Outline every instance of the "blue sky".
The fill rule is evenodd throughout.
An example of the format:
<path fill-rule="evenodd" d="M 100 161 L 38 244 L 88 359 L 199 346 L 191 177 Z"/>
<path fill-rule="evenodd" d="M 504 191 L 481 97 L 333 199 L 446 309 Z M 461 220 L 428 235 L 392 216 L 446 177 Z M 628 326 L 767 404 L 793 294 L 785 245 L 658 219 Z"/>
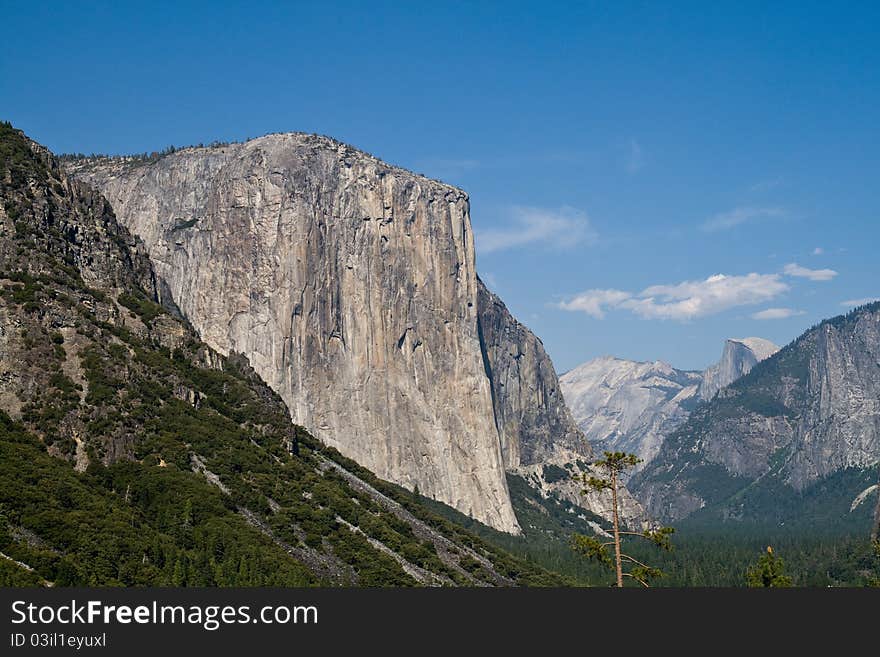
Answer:
<path fill-rule="evenodd" d="M 783 344 L 822 318 L 844 312 L 849 301 L 880 297 L 880 266 L 876 255 L 880 232 L 880 111 L 880 11 L 877 4 L 749 3 L 563 3 L 288 3 L 151 3 L 138 9 L 109 3 L 30 3 L 1 1 L 5 35 L 0 44 L 0 114 L 57 152 L 138 152 L 213 140 L 240 140 L 270 132 L 296 130 L 331 135 L 399 165 L 461 186 L 470 193 L 480 272 L 516 315 L 542 338 L 560 372 L 598 355 L 667 360 L 680 367 L 701 368 L 718 358 L 725 337 L 761 336 Z"/>

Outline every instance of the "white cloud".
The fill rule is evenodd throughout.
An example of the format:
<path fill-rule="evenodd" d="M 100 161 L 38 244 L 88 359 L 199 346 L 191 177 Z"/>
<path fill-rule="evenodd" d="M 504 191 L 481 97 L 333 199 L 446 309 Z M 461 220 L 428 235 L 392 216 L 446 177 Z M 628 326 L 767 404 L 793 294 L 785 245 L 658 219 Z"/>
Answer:
<path fill-rule="evenodd" d="M 643 152 L 641 147 L 637 140 L 633 139 L 630 140 L 626 157 L 625 167 L 628 173 L 633 174 L 644 168 L 645 163 Z"/>
<path fill-rule="evenodd" d="M 743 276 L 715 275 L 701 281 L 687 281 L 673 285 L 653 285 L 637 294 L 612 289 L 602 290 L 589 290 L 557 305 L 564 310 L 584 312 L 596 318 L 603 318 L 608 309 L 626 309 L 645 319 L 671 319 L 683 321 L 715 314 L 734 307 L 764 303 L 789 290 L 789 286 L 781 280 L 779 274 L 763 274 L 751 273 Z"/>
<path fill-rule="evenodd" d="M 762 220 L 780 218 L 786 216 L 786 212 L 783 208 L 769 207 L 741 207 L 733 210 L 715 215 L 703 223 L 701 227 L 704 231 L 711 232 L 730 229 L 745 223 Z"/>
<path fill-rule="evenodd" d="M 830 269 L 811 269 L 803 267 L 795 263 L 790 263 L 785 266 L 783 271 L 786 275 L 794 277 L 806 278 L 812 281 L 829 281 L 838 275 L 838 272 Z"/>
<path fill-rule="evenodd" d="M 855 299 L 844 301 L 840 303 L 841 306 L 854 308 L 875 302 L 880 301 L 880 297 L 864 297 L 866 298 Z"/>
<path fill-rule="evenodd" d="M 816 247 L 812 252 L 812 255 L 816 256 L 823 255 L 824 253 L 824 249 L 820 247 Z"/>
<path fill-rule="evenodd" d="M 559 304 L 560 309 L 571 311 L 580 311 L 599 319 L 605 318 L 605 307 L 616 307 L 633 296 L 629 292 L 611 289 L 593 289 L 581 293 L 569 300 Z"/>
<path fill-rule="evenodd" d="M 565 248 L 577 245 L 594 243 L 597 237 L 586 214 L 581 211 L 567 206 L 556 210 L 535 207 L 515 206 L 512 208 L 513 222 L 509 227 L 475 231 L 476 248 L 478 252 L 487 253 L 534 244 L 540 244 L 557 248 Z"/>
<path fill-rule="evenodd" d="M 784 319 L 805 314 L 804 311 L 801 311 L 788 308 L 769 308 L 755 313 L 751 315 L 751 319 L 762 320 L 771 320 Z"/>

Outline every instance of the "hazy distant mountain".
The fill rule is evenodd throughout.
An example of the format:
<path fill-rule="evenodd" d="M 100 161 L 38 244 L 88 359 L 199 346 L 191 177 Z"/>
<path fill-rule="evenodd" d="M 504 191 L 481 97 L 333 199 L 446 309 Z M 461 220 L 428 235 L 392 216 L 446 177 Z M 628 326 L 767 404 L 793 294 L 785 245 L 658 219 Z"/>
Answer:
<path fill-rule="evenodd" d="M 702 380 L 701 373 L 679 370 L 663 362 L 644 363 L 609 357 L 603 357 L 585 363 L 563 375 L 560 379 L 564 395 L 578 424 L 588 439 L 599 452 L 604 449 L 634 452 L 647 462 L 656 455 L 664 436 L 679 426 L 687 417 L 689 409 L 696 403 L 697 390 Z"/>
<path fill-rule="evenodd" d="M 594 359 L 571 370 L 560 378 L 563 393 L 576 421 L 590 442 L 599 450 L 609 449 L 635 453 L 643 459 L 642 467 L 656 455 L 664 439 L 686 420 L 690 412 L 702 400 L 710 399 L 721 389 L 752 369 L 754 365 L 778 350 L 775 344 L 760 338 L 729 339 L 725 345 L 720 362 L 703 372 L 679 370 L 662 361 L 638 362 L 610 357 Z"/>

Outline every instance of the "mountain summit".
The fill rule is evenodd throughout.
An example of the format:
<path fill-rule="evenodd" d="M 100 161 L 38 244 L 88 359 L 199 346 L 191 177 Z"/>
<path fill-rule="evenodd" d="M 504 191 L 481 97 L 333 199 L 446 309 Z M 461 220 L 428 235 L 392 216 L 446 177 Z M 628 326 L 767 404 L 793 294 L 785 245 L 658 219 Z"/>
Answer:
<path fill-rule="evenodd" d="M 780 347 L 765 339 L 752 337 L 743 339 L 728 339 L 725 344 L 721 360 L 716 364 L 708 368 L 703 374 L 703 379 L 698 392 L 701 399 L 709 400 L 721 389 L 729 385 L 747 373 L 759 362 L 769 357 L 778 351 Z"/>

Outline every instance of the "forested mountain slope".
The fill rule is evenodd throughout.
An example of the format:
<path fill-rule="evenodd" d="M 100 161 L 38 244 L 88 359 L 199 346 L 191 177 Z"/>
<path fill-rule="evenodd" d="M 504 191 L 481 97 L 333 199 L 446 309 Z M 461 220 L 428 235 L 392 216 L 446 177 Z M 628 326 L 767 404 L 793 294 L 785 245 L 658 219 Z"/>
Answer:
<path fill-rule="evenodd" d="M 560 579 L 510 556 L 427 510 L 415 495 L 379 479 L 294 425 L 281 398 L 260 380 L 245 359 L 233 353 L 224 358 L 201 342 L 158 282 L 141 244 L 119 225 L 108 202 L 91 188 L 68 177 L 53 156 L 7 123 L 0 124 L 0 472 L 0 583 L 76 585 L 499 585 L 560 583 Z"/>
<path fill-rule="evenodd" d="M 820 518 L 841 520 L 867 514 L 875 499 L 866 497 L 850 511 L 859 494 L 877 482 L 877 465 L 880 458 L 880 303 L 873 303 L 819 324 L 769 358 L 757 364 L 748 374 L 718 393 L 711 402 L 697 407 L 686 423 L 666 440 L 657 457 L 631 482 L 638 496 L 656 517 L 676 520 L 699 511 L 726 519 L 774 523 L 815 522 Z"/>

